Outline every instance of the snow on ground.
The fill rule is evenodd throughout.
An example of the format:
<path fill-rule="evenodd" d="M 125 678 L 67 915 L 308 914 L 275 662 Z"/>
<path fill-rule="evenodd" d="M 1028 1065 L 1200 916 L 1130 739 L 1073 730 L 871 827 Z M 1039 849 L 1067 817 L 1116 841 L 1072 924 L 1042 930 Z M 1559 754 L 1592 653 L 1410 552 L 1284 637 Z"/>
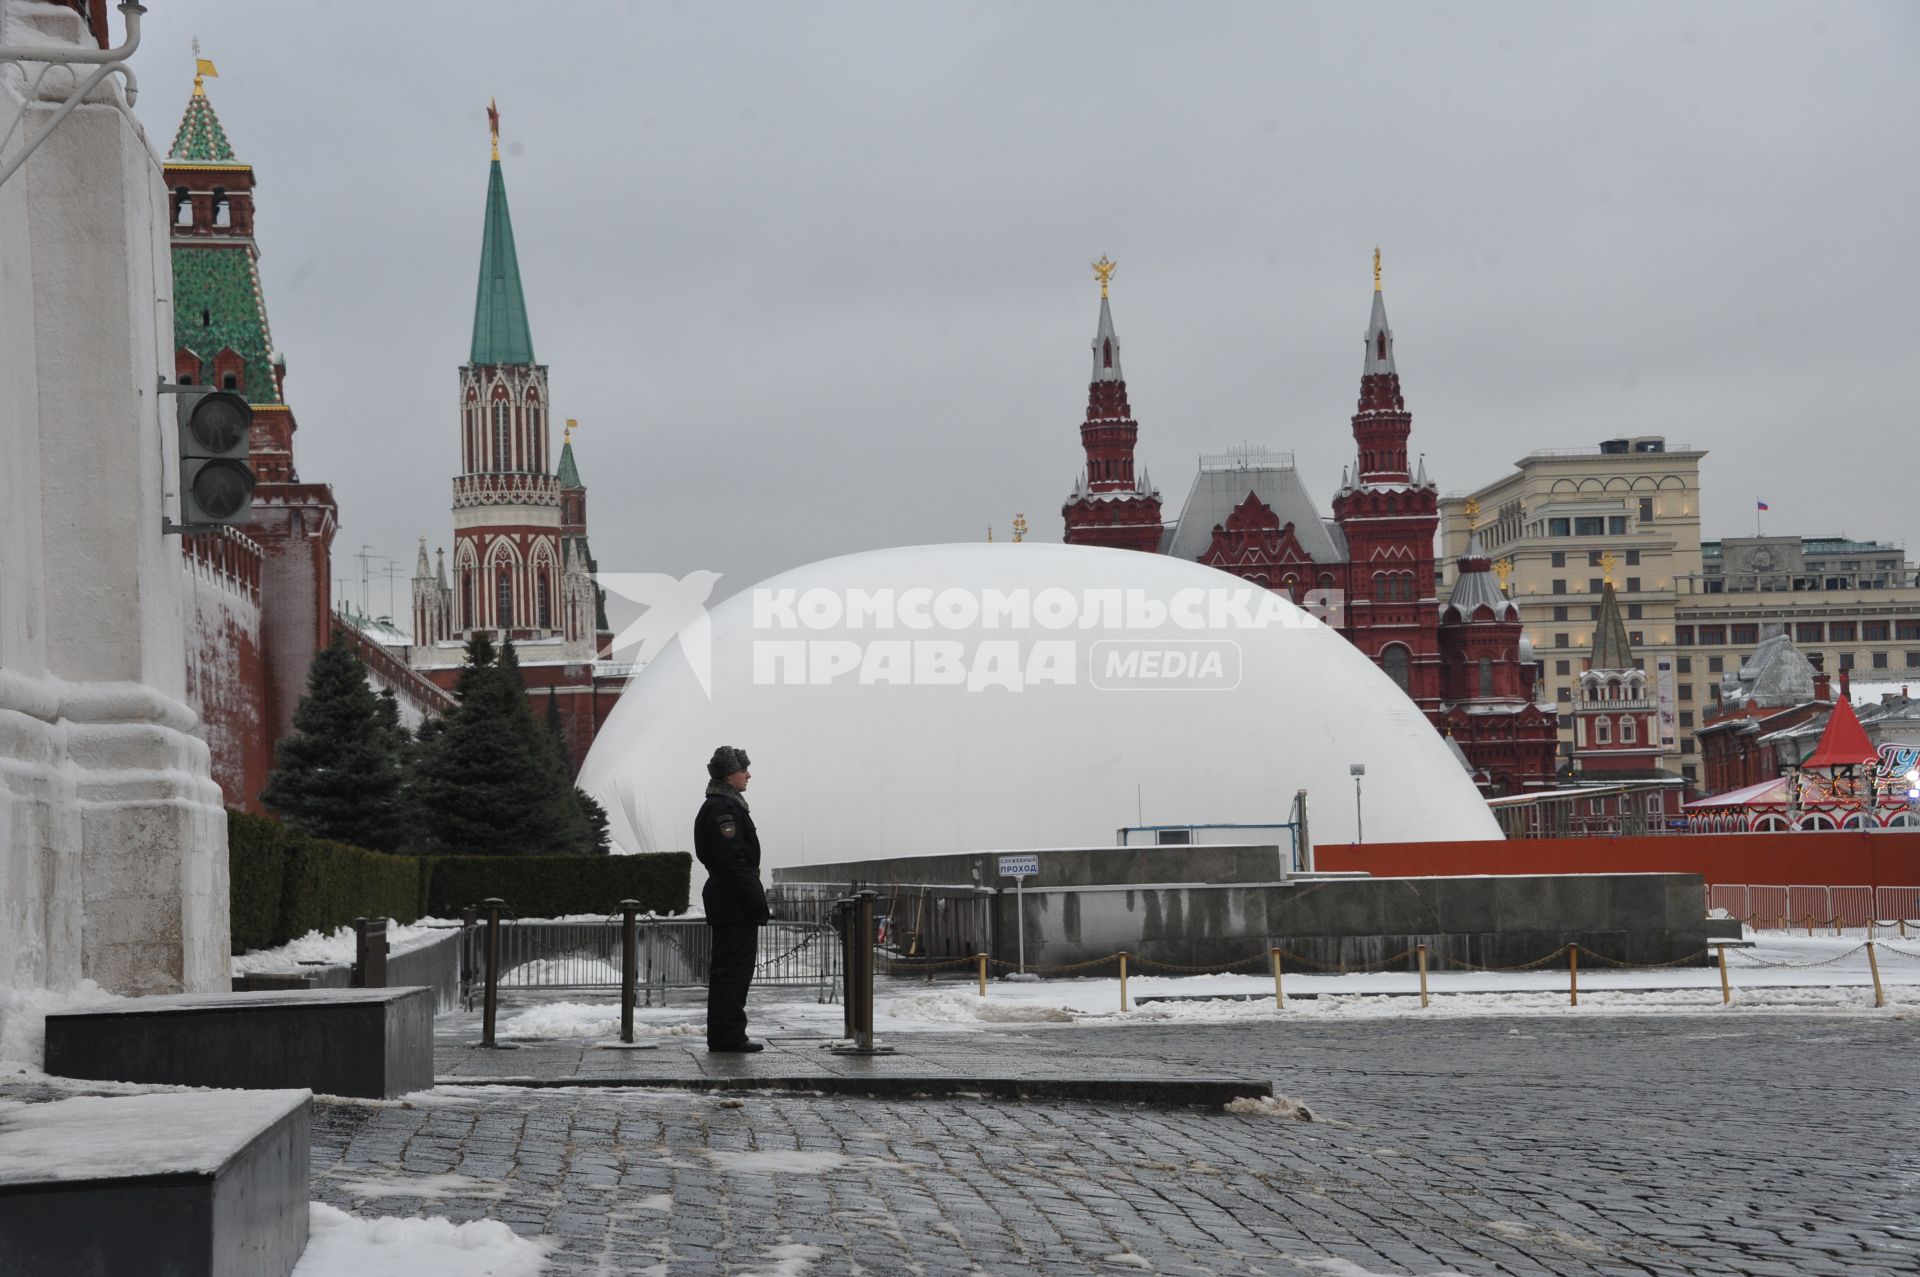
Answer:
<path fill-rule="evenodd" d="M 607 1000 L 594 1003 L 564 1001 L 536 1006 L 499 1022 L 496 1036 L 503 1040 L 519 1040 L 565 1038 L 609 1038 L 619 1036 L 620 1022 L 617 991 L 608 990 Z M 646 1019 L 648 1008 L 636 1008 L 635 1036 L 696 1036 L 704 1033 L 704 1026 L 690 1021 L 674 1023 Z"/>
<path fill-rule="evenodd" d="M 99 1003 L 120 1000 L 118 996 L 107 992 L 92 980 L 84 980 L 72 990 L 20 989 L 0 988 L 0 1078 L 9 1074 L 38 1073 L 42 1068 L 44 1056 L 45 1018 L 48 1014 Z"/>
<path fill-rule="evenodd" d="M 1285 972 L 1286 1009 L 1275 1008 L 1272 975 L 1132 976 L 1128 982 L 1129 1011 L 1121 1013 L 1118 978 L 992 981 L 983 999 L 972 982 L 882 979 L 876 992 L 875 1021 L 877 1031 L 985 1029 L 1003 1025 L 1217 1023 L 1286 1019 L 1585 1014 L 1874 1013 L 1871 980 L 1861 934 L 1846 936 L 1758 936 L 1754 948 L 1729 951 L 1732 1005 L 1722 1006 L 1717 968 L 1616 969 L 1584 962 L 1579 978 L 1580 1006 L 1569 1006 L 1567 970 L 1491 973 L 1437 970 L 1429 974 L 1430 1008 L 1419 1007 L 1417 973 L 1401 971 L 1338 975 Z M 501 1024 L 503 1036 L 522 1038 L 613 1038 L 618 1034 L 617 991 L 570 992 L 571 1001 L 531 1007 Z M 756 989 L 749 1008 L 751 1033 L 841 1033 L 841 1006 L 817 1003 L 800 991 Z M 1920 1013 L 1920 936 L 1904 940 L 1879 938 L 1878 958 L 1890 1013 Z M 686 991 L 667 1007 L 636 1007 L 636 1034 L 698 1034 L 703 1031 L 703 1003 L 698 992 Z"/>
<path fill-rule="evenodd" d="M 356 950 L 356 935 L 351 925 L 338 928 L 328 935 L 315 930 L 276 948 L 250 951 L 232 958 L 232 973 L 237 975 L 255 972 L 296 972 L 302 963 L 353 964 Z M 409 925 L 390 924 L 387 932 L 390 956 L 410 951 L 443 938 L 462 924 L 457 920 L 423 918 Z"/>
<path fill-rule="evenodd" d="M 821 1174 L 850 1166 L 891 1164 L 877 1159 L 859 1158 L 832 1150 L 774 1149 L 770 1150 L 706 1150 L 706 1156 L 716 1170 L 741 1174 L 772 1175 Z"/>
<path fill-rule="evenodd" d="M 754 1269 L 742 1274 L 742 1277 L 802 1277 L 825 1253 L 820 1247 L 790 1241 L 765 1249 L 764 1258 L 772 1263 L 771 1267 Z"/>
<path fill-rule="evenodd" d="M 1288 1262 L 1319 1277 L 1397 1277 L 1397 1274 L 1383 1273 L 1368 1269 L 1350 1260 L 1338 1256 L 1316 1257 L 1286 1256 Z M 1425 1273 L 1421 1277 L 1467 1277 L 1455 1270 L 1450 1269 Z"/>
<path fill-rule="evenodd" d="M 622 971 L 619 965 L 603 959 L 578 957 L 537 958 L 507 969 L 501 975 L 502 986 L 529 987 L 602 984 L 616 986 L 622 982 Z"/>
<path fill-rule="evenodd" d="M 293 1271 L 293 1277 L 534 1277 L 546 1267 L 546 1256 L 558 1244 L 546 1238 L 521 1238 L 504 1222 L 481 1220 L 456 1225 L 443 1218 L 363 1218 L 321 1203 L 310 1204 L 310 1241 Z"/>
<path fill-rule="evenodd" d="M 504 1181 L 485 1181 L 454 1173 L 430 1175 L 409 1174 L 397 1168 L 365 1166 L 355 1175 L 331 1175 L 334 1185 L 357 1199 L 400 1197 L 426 1199 L 453 1196 L 499 1200 L 505 1197 L 507 1186 Z"/>
<path fill-rule="evenodd" d="M 1310 1122 L 1316 1120 L 1314 1113 L 1307 1105 L 1283 1096 L 1238 1097 L 1226 1103 L 1224 1111 L 1234 1115 L 1271 1117 L 1279 1119 Z"/>

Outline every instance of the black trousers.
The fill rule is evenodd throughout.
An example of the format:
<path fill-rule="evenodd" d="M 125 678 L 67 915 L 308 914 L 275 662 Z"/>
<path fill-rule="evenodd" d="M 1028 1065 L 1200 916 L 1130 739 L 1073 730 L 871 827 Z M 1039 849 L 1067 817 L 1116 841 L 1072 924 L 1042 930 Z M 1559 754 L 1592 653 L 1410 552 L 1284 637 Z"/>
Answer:
<path fill-rule="evenodd" d="M 756 962 L 758 926 L 751 924 L 711 924 L 711 955 L 706 1038 L 709 1045 L 736 1045 L 746 1040 L 747 1020 L 745 1006 Z"/>

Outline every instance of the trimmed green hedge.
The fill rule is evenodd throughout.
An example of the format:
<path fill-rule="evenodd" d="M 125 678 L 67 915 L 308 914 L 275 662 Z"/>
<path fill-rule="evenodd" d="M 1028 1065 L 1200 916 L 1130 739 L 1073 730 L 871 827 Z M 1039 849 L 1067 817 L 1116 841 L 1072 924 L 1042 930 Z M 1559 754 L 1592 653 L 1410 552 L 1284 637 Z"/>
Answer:
<path fill-rule="evenodd" d="M 488 897 L 500 897 L 521 917 L 614 912 L 620 899 L 636 898 L 645 911 L 683 913 L 688 904 L 691 857 L 683 852 L 627 856 L 419 857 L 386 854 L 303 836 L 268 818 L 229 811 L 228 826 L 232 948 L 235 953 L 276 946 L 314 929 L 326 934 L 361 916 L 385 916 L 405 924 L 425 915 L 450 917 Z"/>
<path fill-rule="evenodd" d="M 621 899 L 639 900 L 644 912 L 682 913 L 688 906 L 691 856 L 685 852 L 605 856 L 444 857 L 433 862 L 427 895 L 428 913 L 449 918 L 491 896 L 505 900 L 516 915 L 529 918 L 614 912 Z"/>
<path fill-rule="evenodd" d="M 237 812 L 228 812 L 228 828 L 231 929 L 231 949 L 236 954 L 281 944 L 289 937 L 284 936 L 280 915 L 288 854 L 287 833 L 278 822 Z"/>
<path fill-rule="evenodd" d="M 288 939 L 316 930 L 326 933 L 359 917 L 388 917 L 400 924 L 411 923 L 422 915 L 419 866 L 415 858 L 370 851 L 349 845 L 291 834 L 280 916 L 283 933 Z"/>

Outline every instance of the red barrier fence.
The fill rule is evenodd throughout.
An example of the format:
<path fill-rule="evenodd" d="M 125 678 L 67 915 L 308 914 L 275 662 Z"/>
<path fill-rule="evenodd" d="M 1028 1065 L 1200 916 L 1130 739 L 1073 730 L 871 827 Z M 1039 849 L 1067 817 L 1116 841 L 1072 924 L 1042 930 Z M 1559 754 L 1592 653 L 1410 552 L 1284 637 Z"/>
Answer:
<path fill-rule="evenodd" d="M 1314 847 L 1315 868 L 1326 871 L 1359 870 L 1381 877 L 1591 873 L 1673 872 L 1699 874 L 1709 883 L 1762 883 L 1888 886 L 1920 886 L 1920 831 L 1797 831 L 1793 832 L 1667 835 L 1565 839 L 1514 839 L 1468 842 L 1327 844 Z"/>
<path fill-rule="evenodd" d="M 1847 929 L 1880 929 L 1897 929 L 1902 938 L 1909 934 L 1909 924 L 1920 930 L 1920 887 L 1898 886 L 1874 888 L 1862 885 L 1810 885 L 1706 884 L 1707 907 L 1759 930 L 1809 930 L 1832 928 L 1836 935 Z"/>

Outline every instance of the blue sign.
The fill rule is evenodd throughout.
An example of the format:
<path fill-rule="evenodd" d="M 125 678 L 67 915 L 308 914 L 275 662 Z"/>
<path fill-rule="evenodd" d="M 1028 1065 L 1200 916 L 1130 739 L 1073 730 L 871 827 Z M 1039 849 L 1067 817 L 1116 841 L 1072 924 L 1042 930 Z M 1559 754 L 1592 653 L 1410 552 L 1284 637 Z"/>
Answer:
<path fill-rule="evenodd" d="M 998 857 L 998 876 L 1018 878 L 1038 876 L 1038 856 L 1033 854 L 1024 855 L 1003 855 Z"/>

